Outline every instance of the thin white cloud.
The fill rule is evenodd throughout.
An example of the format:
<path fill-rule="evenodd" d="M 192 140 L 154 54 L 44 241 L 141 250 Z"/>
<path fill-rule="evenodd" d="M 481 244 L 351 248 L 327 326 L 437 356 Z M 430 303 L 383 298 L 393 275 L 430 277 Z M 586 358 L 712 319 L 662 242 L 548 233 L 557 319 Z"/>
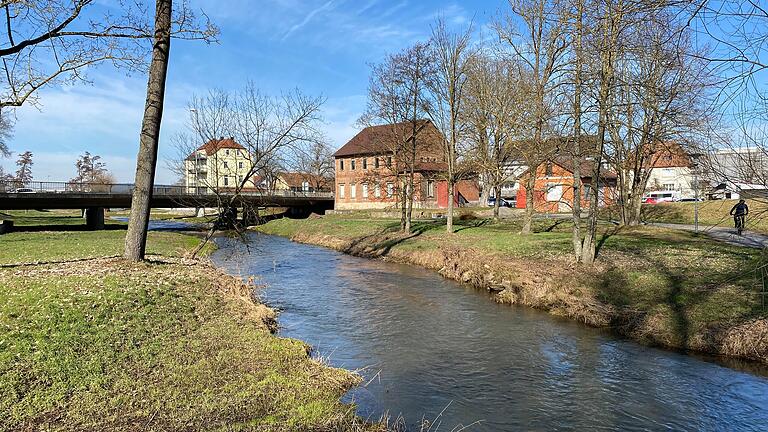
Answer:
<path fill-rule="evenodd" d="M 281 40 L 286 40 L 289 36 L 309 23 L 318 13 L 329 10 L 333 6 L 334 0 L 329 0 L 324 4 L 320 7 L 316 8 L 308 13 L 301 22 L 291 27 L 284 35 Z"/>

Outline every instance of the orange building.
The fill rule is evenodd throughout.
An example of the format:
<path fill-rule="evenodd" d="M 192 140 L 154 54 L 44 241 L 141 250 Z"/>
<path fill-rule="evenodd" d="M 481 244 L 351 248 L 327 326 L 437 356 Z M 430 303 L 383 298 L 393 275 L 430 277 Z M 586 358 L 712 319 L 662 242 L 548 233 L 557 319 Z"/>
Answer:
<path fill-rule="evenodd" d="M 381 209 L 397 207 L 401 191 L 406 187 L 407 178 L 406 173 L 411 169 L 395 150 L 399 147 L 398 143 L 408 142 L 413 136 L 414 125 L 410 122 L 367 127 L 361 131 L 335 153 L 335 210 Z M 418 151 L 415 158 L 414 175 L 414 206 L 418 208 L 446 207 L 448 202 L 447 193 L 447 184 L 443 178 L 447 167 L 442 149 L 443 136 L 429 120 L 420 120 L 415 126 Z M 454 199 L 457 205 L 479 200 L 479 192 L 477 185 L 470 181 L 463 181 L 456 188 Z"/>
<path fill-rule="evenodd" d="M 552 213 L 570 212 L 573 207 L 574 199 L 573 161 L 569 158 L 555 158 L 554 160 L 541 164 L 535 171 L 536 178 L 533 198 L 534 202 L 534 208 L 537 212 Z M 617 177 L 616 173 L 604 167 L 598 186 L 600 194 L 600 206 L 612 205 L 616 200 L 616 191 Z M 582 194 L 579 198 L 582 208 L 589 208 L 589 195 L 593 186 L 592 177 L 593 162 L 585 159 L 580 168 L 581 172 Z M 525 208 L 527 191 L 526 186 L 530 174 L 530 170 L 521 177 L 516 203 L 517 208 Z"/>

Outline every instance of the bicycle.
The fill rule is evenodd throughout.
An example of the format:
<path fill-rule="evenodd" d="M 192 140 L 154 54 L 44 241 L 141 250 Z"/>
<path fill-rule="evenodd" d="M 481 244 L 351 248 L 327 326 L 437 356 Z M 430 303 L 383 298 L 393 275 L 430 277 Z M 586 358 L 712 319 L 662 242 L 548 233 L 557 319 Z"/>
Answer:
<path fill-rule="evenodd" d="M 735 222 L 735 226 L 737 231 L 737 235 L 741 236 L 743 232 L 745 225 L 745 223 L 746 215 L 736 215 L 734 218 Z"/>

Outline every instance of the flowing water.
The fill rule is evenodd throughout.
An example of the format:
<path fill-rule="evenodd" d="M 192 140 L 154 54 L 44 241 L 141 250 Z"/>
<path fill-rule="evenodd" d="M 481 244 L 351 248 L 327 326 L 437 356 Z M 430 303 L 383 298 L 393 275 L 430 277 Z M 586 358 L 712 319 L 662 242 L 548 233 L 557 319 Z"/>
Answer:
<path fill-rule="evenodd" d="M 768 376 L 763 369 L 728 368 L 711 360 L 647 347 L 537 311 L 494 304 L 486 294 L 445 279 L 432 272 L 420 268 L 352 257 L 322 248 L 298 244 L 276 237 L 251 233 L 248 245 L 236 239 L 218 238 L 220 248 L 212 259 L 232 274 L 261 276 L 267 287 L 258 293 L 267 304 L 280 310 L 281 335 L 303 340 L 315 347 L 315 354 L 329 359 L 332 365 L 361 371 L 368 384 L 350 392 L 345 400 L 355 400 L 360 415 L 376 420 L 387 411 L 392 418 L 401 415 L 411 430 L 417 430 L 423 418 L 433 422 L 432 431 L 473 430 L 768 430 Z"/>

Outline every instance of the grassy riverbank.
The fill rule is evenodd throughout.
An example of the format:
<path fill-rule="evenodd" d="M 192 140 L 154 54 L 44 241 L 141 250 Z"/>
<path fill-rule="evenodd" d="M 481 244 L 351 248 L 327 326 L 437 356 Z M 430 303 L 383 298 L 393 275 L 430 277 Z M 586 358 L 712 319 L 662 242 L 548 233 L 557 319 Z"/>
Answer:
<path fill-rule="evenodd" d="M 0 237 L 0 353 L 0 430 L 325 430 L 362 428 L 351 407 L 338 402 L 343 393 L 360 379 L 345 370 L 330 368 L 310 358 L 305 343 L 273 336 L 275 312 L 250 298 L 251 287 L 203 262 L 181 258 L 199 239 L 174 233 L 150 233 L 148 249 L 157 255 L 148 263 L 132 264 L 117 258 L 94 258 L 120 251 L 124 231 L 91 232 L 16 233 Z M 57 261 L 83 259 L 59 264 L 18 264 L 30 261 Z"/>
<path fill-rule="evenodd" d="M 486 220 L 462 220 L 454 235 L 445 234 L 443 222 L 416 222 L 414 235 L 404 237 L 397 233 L 397 221 L 362 219 L 346 216 L 326 216 L 322 218 L 302 220 L 280 219 L 256 228 L 261 232 L 289 237 L 297 241 L 321 245 L 359 256 L 384 258 L 431 268 L 450 278 L 493 291 L 496 301 L 531 306 L 598 327 L 610 327 L 623 334 L 649 344 L 735 356 L 768 362 L 768 313 L 762 309 L 754 270 L 765 261 L 760 251 L 722 244 L 685 232 L 652 228 L 619 229 L 608 225 L 601 230 L 599 263 L 589 267 L 574 265 L 570 255 L 570 229 L 568 221 L 536 221 L 536 234 L 527 236 L 519 235 L 520 223 L 515 221 L 494 224 Z"/>

